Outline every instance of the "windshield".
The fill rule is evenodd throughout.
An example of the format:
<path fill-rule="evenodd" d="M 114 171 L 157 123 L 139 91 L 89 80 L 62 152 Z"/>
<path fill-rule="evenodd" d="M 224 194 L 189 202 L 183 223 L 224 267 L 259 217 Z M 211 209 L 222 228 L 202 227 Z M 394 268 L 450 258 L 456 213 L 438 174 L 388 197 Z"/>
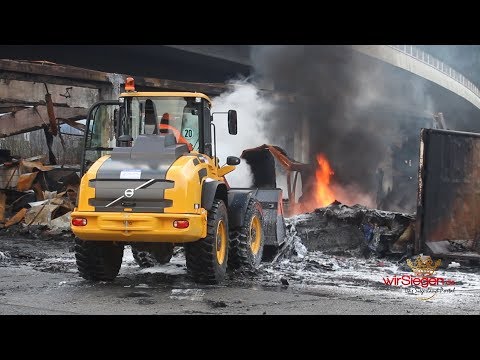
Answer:
<path fill-rule="evenodd" d="M 178 143 L 184 143 L 189 145 L 189 149 L 198 151 L 199 147 L 199 116 L 200 102 L 196 102 L 196 98 L 185 97 L 155 97 L 125 97 L 125 104 L 127 120 L 122 122 L 119 131 L 119 135 L 130 134 L 135 140 L 138 135 L 143 134 L 149 135 L 154 134 L 173 133 Z"/>

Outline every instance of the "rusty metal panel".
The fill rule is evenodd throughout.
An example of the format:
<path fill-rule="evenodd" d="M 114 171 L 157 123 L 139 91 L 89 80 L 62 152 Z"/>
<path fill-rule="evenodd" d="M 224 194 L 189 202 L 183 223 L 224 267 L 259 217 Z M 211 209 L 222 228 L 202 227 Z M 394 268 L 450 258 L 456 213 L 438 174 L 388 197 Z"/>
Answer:
<path fill-rule="evenodd" d="M 33 173 L 29 173 L 21 174 L 19 177 L 16 187 L 17 191 L 25 191 L 30 190 L 35 180 L 38 173 L 39 172 L 35 172 Z"/>
<path fill-rule="evenodd" d="M 434 129 L 421 129 L 419 180 L 417 204 L 416 244 L 415 248 L 417 252 L 426 251 L 438 256 L 456 258 L 480 258 L 480 134 Z"/>
<path fill-rule="evenodd" d="M 8 227 L 17 223 L 18 223 L 24 219 L 25 215 L 27 212 L 27 208 L 22 208 L 14 215 L 10 218 L 8 220 L 5 224 L 5 227 Z"/>
<path fill-rule="evenodd" d="M 24 161 L 23 158 L 20 162 L 20 165 L 23 173 L 24 172 L 28 171 L 29 173 L 35 169 L 37 169 L 41 171 L 49 171 L 55 168 L 51 165 L 44 165 L 42 162 L 38 161 L 30 161 L 25 159 Z"/>

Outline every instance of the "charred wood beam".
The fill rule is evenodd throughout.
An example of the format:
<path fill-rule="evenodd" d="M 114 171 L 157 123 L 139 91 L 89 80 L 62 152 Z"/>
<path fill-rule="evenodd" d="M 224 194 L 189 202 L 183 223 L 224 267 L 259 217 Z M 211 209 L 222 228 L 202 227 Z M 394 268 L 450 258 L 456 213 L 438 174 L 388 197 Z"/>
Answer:
<path fill-rule="evenodd" d="M 14 80 L 63 85 L 71 85 L 81 87 L 95 88 L 108 87 L 112 86 L 112 78 L 119 76 L 124 79 L 131 75 L 109 73 L 93 70 L 47 62 L 17 61 L 19 60 L 0 59 L 0 79 L 7 80 Z M 136 76 L 132 74 L 135 78 L 137 86 L 160 90 L 202 92 L 211 96 L 221 94 L 227 90 L 232 89 L 232 85 L 217 83 L 209 83 L 189 82 Z M 274 92 L 267 90 L 260 90 L 265 94 L 270 94 Z M 290 95 L 275 93 L 282 98 Z"/>
<path fill-rule="evenodd" d="M 115 85 L 112 79 L 120 77 L 124 79 L 131 75 L 109 73 L 93 70 L 41 61 L 37 62 L 0 59 L 0 80 L 8 81 L 13 80 L 61 85 L 82 87 L 101 90 L 110 88 Z M 148 90 L 158 90 L 202 92 L 210 96 L 215 96 L 232 89 L 232 85 L 217 83 L 211 83 L 189 82 L 136 76 L 132 74 L 135 78 L 136 86 L 148 88 Z M 291 103 L 294 98 L 292 94 L 284 94 L 261 88 L 260 92 L 266 96 L 272 96 L 283 100 L 288 99 Z"/>
<path fill-rule="evenodd" d="M 113 73 L 109 73 L 69 66 L 44 62 L 35 62 L 0 59 L 0 78 L 4 79 L 54 83 L 65 85 L 87 86 L 85 85 L 90 82 L 90 87 L 94 87 L 98 87 L 98 83 L 111 83 Z M 136 85 L 159 89 L 163 89 L 183 91 L 196 91 L 214 95 L 219 94 L 230 88 L 230 86 L 222 84 L 202 83 L 194 83 L 181 81 L 169 80 L 135 76 Z M 59 82 L 52 79 L 64 79 Z M 127 75 L 121 75 L 125 79 Z M 97 84 L 92 86 L 92 82 Z"/>
<path fill-rule="evenodd" d="M 40 105 L 46 105 L 46 104 L 45 100 L 32 101 L 28 101 L 19 99 L 5 98 L 0 98 L 0 108 L 17 107 L 22 108 L 35 106 Z M 53 102 L 54 107 L 64 107 L 69 108 L 68 104 L 63 103 L 59 103 Z"/>
<path fill-rule="evenodd" d="M 40 75 L 32 73 L 9 72 L 0 70 L 0 78 L 7 81 L 12 80 L 26 81 L 38 83 L 44 83 L 60 85 L 69 86 L 75 86 L 89 88 L 93 89 L 97 89 L 101 87 L 111 86 L 111 84 L 107 83 L 93 81 L 89 81 L 77 79 L 72 79 L 66 78 L 56 77 L 45 75 Z"/>
<path fill-rule="evenodd" d="M 154 78 L 147 78 L 135 76 L 136 85 L 148 88 L 160 90 L 179 91 L 192 91 L 203 92 L 209 95 L 217 95 L 227 90 L 231 87 L 223 84 L 207 83 L 194 83 L 171 80 L 158 79 Z M 2 71 L 0 70 L 0 79 L 9 80 L 29 81 L 39 83 L 46 83 L 59 85 L 83 87 L 95 89 L 112 86 L 111 82 L 103 82 L 57 77 L 32 73 L 10 72 Z M 129 75 L 120 75 L 125 79 Z"/>
<path fill-rule="evenodd" d="M 192 91 L 200 92 L 204 93 L 208 95 L 218 95 L 222 93 L 231 88 L 231 86 L 222 84 L 214 83 L 194 83 L 179 81 L 161 79 L 141 77 L 135 77 L 135 84 L 138 86 L 143 86 L 157 89 L 161 90 Z"/>
<path fill-rule="evenodd" d="M 193 91 L 202 92 L 209 96 L 215 96 L 233 88 L 229 85 L 214 83 L 194 83 L 171 80 L 167 80 L 134 76 L 135 80 L 137 86 L 148 88 L 148 90 L 156 89 L 158 91 L 164 90 L 173 91 Z M 41 75 L 12 72 L 5 72 L 0 70 L 0 79 L 10 80 L 29 81 L 39 83 L 46 83 L 59 85 L 83 87 L 87 88 L 96 89 L 107 88 L 113 84 L 109 83 L 89 82 L 88 81 L 76 79 L 71 79 Z M 260 89 L 259 92 L 265 96 L 272 96 L 278 101 L 285 101 L 294 102 L 298 95 L 284 94 L 278 92 L 274 93 L 270 90 Z M 121 75 L 125 80 L 128 75 Z"/>
<path fill-rule="evenodd" d="M 113 74 L 109 73 L 58 64 L 54 64 L 47 62 L 35 62 L 0 59 L 0 77 L 17 80 L 23 80 L 41 82 L 52 82 L 50 77 L 91 82 L 111 83 L 111 79 Z M 229 87 L 222 84 L 197 83 L 141 77 L 136 77 L 136 85 L 155 88 L 185 91 L 191 91 L 206 92 L 212 94 L 219 94 Z M 76 84 L 71 81 L 67 83 L 62 81 L 63 84 Z M 33 75 L 35 77 L 25 77 L 25 74 Z M 125 79 L 128 75 L 120 75 Z M 6 72 L 10 72 L 8 78 Z M 45 78 L 41 79 L 42 75 Z"/>
<path fill-rule="evenodd" d="M 45 101 L 44 100 L 40 101 L 30 101 L 12 98 L 0 98 L 0 106 L 30 106 L 41 105 L 45 105 Z"/>
<path fill-rule="evenodd" d="M 40 129 L 49 125 L 49 120 L 46 106 L 35 106 L 35 107 L 22 110 L 12 113 L 0 116 L 0 137 L 4 137 Z M 55 107 L 55 115 L 57 118 L 68 119 L 81 119 L 86 117 L 88 109 L 81 108 Z"/>
<path fill-rule="evenodd" d="M 0 70 L 20 73 L 40 75 L 70 79 L 74 79 L 109 83 L 110 81 L 108 73 L 71 66 L 49 63 L 51 62 L 20 61 L 16 60 L 0 59 Z"/>
<path fill-rule="evenodd" d="M 24 109 L 28 107 L 27 105 L 23 106 L 19 105 L 15 105 L 7 104 L 9 105 L 0 104 L 0 113 L 5 113 L 16 112 Z"/>
<path fill-rule="evenodd" d="M 49 130 L 47 126 L 43 127 L 43 128 L 46 140 L 46 142 L 48 149 L 49 160 L 49 164 L 54 165 L 58 164 L 57 163 L 57 161 L 52 149 L 53 141 L 53 136 L 51 132 Z"/>

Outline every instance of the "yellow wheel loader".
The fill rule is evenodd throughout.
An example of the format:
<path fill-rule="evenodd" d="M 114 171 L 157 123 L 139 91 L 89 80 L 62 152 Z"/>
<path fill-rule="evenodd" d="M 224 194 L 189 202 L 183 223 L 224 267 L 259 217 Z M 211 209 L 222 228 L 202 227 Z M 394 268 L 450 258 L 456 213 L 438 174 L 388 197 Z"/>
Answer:
<path fill-rule="evenodd" d="M 284 240 L 285 230 L 282 202 L 282 190 L 277 188 L 231 188 L 224 177 L 240 163 L 239 157 L 229 156 L 222 167 L 216 155 L 216 137 L 210 98 L 199 92 L 136 92 L 133 78 L 127 78 L 124 92 L 117 101 L 101 101 L 91 107 L 87 116 L 81 170 L 81 180 L 76 207 L 71 216 L 71 228 L 76 236 L 75 251 L 76 261 L 80 276 L 89 280 L 113 281 L 120 271 L 125 244 L 131 245 L 134 258 L 141 267 L 167 263 L 171 257 L 175 246 L 184 246 L 187 272 L 194 281 L 202 283 L 220 283 L 225 277 L 227 269 L 235 269 L 243 267 L 257 268 L 262 258 L 264 246 L 280 246 Z M 231 135 L 237 134 L 237 114 L 235 110 L 228 110 L 228 128 Z"/>

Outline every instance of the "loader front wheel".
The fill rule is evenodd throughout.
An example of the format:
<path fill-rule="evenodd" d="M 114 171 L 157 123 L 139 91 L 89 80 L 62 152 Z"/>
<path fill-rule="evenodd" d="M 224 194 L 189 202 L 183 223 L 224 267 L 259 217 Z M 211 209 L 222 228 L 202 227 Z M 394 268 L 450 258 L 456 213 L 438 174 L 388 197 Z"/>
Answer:
<path fill-rule="evenodd" d="M 262 259 L 264 248 L 264 238 L 263 221 L 261 205 L 257 200 L 252 198 L 249 201 L 245 215 L 243 226 L 233 231 L 232 230 L 229 253 L 229 268 L 236 269 L 243 268 L 255 269 L 259 266 Z"/>
<path fill-rule="evenodd" d="M 124 245 L 111 242 L 84 241 L 76 238 L 75 243 L 75 254 L 77 267 L 81 277 L 87 280 L 98 281 L 113 281 L 118 274 L 121 266 L 123 255 Z"/>
<path fill-rule="evenodd" d="M 228 245 L 229 241 L 228 230 L 228 216 L 225 204 L 222 200 L 215 199 L 207 217 L 207 237 L 194 242 L 185 244 L 185 251 L 187 271 L 190 276 L 195 282 L 209 284 L 216 284 L 222 282 L 225 277 L 228 258 Z"/>

